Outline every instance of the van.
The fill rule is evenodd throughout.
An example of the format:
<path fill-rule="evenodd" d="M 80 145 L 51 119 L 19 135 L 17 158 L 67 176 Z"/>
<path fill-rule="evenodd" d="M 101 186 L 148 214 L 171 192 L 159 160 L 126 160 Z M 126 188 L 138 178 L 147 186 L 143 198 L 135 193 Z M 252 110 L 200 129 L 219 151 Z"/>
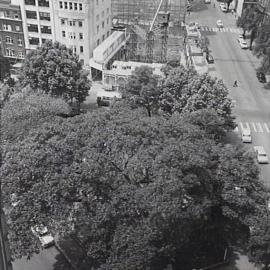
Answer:
<path fill-rule="evenodd" d="M 255 146 L 254 149 L 256 153 L 257 157 L 257 160 L 259 164 L 268 164 L 269 162 L 268 157 L 266 152 L 262 146 Z"/>

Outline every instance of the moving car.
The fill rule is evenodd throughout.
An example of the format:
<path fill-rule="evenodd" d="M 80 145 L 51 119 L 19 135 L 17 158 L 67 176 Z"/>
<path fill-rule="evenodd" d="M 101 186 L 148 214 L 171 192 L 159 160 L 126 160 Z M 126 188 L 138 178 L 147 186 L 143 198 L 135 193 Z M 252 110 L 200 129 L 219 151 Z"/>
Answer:
<path fill-rule="evenodd" d="M 212 55 L 208 54 L 206 55 L 206 59 L 208 63 L 209 64 L 210 64 L 214 63 L 214 59 Z"/>
<path fill-rule="evenodd" d="M 247 49 L 248 48 L 248 44 L 247 43 L 243 38 L 239 38 L 238 41 L 239 44 L 242 49 Z"/>
<path fill-rule="evenodd" d="M 223 12 L 227 12 L 227 7 L 228 6 L 224 5 L 222 6 L 221 7 L 221 11 Z"/>
<path fill-rule="evenodd" d="M 217 24 L 216 22 L 218 28 L 223 28 L 224 27 L 223 24 L 222 20 L 217 20 Z"/>
<path fill-rule="evenodd" d="M 46 226 L 42 225 L 39 226 L 37 225 L 33 227 L 31 227 L 31 230 L 36 237 L 38 237 L 41 243 L 42 247 L 47 248 L 53 245 L 54 245 L 55 242 L 54 239 L 52 235 L 48 233 L 48 230 Z"/>
<path fill-rule="evenodd" d="M 122 96 L 120 92 L 112 91 L 103 91 L 99 93 L 98 92 L 97 99 L 97 105 L 100 106 L 109 106 L 115 101 L 113 100 L 121 99 Z"/>
<path fill-rule="evenodd" d="M 254 149 L 256 153 L 257 157 L 258 163 L 263 164 L 268 164 L 269 162 L 269 160 L 266 152 L 262 146 L 254 146 Z"/>
<path fill-rule="evenodd" d="M 250 143 L 252 142 L 251 131 L 250 129 L 246 128 L 245 127 L 242 131 L 242 136 L 241 138 L 242 142 L 246 143 Z"/>
<path fill-rule="evenodd" d="M 266 77 L 264 73 L 262 72 L 258 72 L 260 71 L 256 72 L 256 75 L 259 81 L 259 82 L 264 83 L 266 83 Z"/>

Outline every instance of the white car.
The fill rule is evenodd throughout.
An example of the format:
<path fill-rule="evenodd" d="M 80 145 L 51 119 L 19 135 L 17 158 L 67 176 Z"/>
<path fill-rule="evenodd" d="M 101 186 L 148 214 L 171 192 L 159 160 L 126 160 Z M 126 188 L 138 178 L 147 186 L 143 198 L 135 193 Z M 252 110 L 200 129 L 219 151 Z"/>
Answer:
<path fill-rule="evenodd" d="M 31 227 L 31 230 L 36 237 L 38 237 L 41 243 L 42 247 L 47 248 L 53 245 L 54 245 L 55 241 L 52 235 L 48 233 L 48 228 L 43 225 L 39 225 L 41 226 L 37 226 Z"/>
<path fill-rule="evenodd" d="M 262 146 L 255 146 L 254 149 L 256 153 L 258 162 L 260 164 L 268 164 L 269 162 L 269 160 L 266 152 Z"/>
<path fill-rule="evenodd" d="M 222 2 L 221 2 L 219 6 L 220 6 L 221 10 L 223 7 L 226 7 L 226 3 Z"/>
<path fill-rule="evenodd" d="M 227 12 L 227 7 L 228 6 L 224 5 L 222 6 L 221 7 L 221 11 L 223 12 Z"/>
<path fill-rule="evenodd" d="M 250 129 L 246 128 L 245 127 L 242 131 L 242 136 L 241 138 L 242 142 L 246 143 L 250 143 L 252 142 L 251 131 Z"/>
<path fill-rule="evenodd" d="M 242 49 L 247 49 L 248 48 L 248 44 L 247 43 L 243 38 L 239 38 L 238 41 L 239 44 Z"/>
<path fill-rule="evenodd" d="M 223 28 L 224 27 L 223 24 L 222 20 L 217 20 L 217 27 L 219 28 Z"/>

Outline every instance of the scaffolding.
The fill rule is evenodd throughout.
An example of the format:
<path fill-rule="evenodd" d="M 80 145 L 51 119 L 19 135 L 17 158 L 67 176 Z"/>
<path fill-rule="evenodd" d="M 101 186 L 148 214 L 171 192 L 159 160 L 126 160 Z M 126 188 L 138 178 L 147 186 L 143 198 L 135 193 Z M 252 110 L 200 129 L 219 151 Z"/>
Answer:
<path fill-rule="evenodd" d="M 182 41 L 181 24 L 185 10 L 184 1 L 180 0 L 169 0 L 163 1 L 160 10 L 154 25 L 151 25 L 161 0 L 112 0 L 112 10 L 113 22 L 119 25 L 125 25 L 127 28 L 131 38 L 127 44 L 128 60 L 134 61 L 163 63 L 171 59 L 176 59 L 180 54 L 180 49 Z M 168 23 L 164 23 L 164 13 Z M 153 30 L 149 33 L 150 28 Z"/>

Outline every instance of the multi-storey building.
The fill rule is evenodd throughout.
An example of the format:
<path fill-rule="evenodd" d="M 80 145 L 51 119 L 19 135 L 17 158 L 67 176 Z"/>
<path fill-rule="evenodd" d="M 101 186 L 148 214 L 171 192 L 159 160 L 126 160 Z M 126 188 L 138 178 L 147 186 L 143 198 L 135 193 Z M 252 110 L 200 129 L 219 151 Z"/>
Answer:
<path fill-rule="evenodd" d="M 258 6 L 259 10 L 263 13 L 264 18 L 264 22 L 270 23 L 270 1 L 268 0 L 259 0 L 258 2 Z"/>
<path fill-rule="evenodd" d="M 6 58 L 8 58 L 10 64 L 13 64 L 24 59 L 25 53 L 24 39 L 22 21 L 20 7 L 9 0 L 1 0 L 0 3 L 0 42 L 1 54 Z"/>
<path fill-rule="evenodd" d="M 111 23 L 111 0 L 20 0 L 23 22 L 25 38 L 26 49 L 34 49 L 43 43 L 47 40 L 57 41 L 72 48 L 74 52 L 78 54 L 80 59 L 84 64 L 86 68 L 89 66 L 89 60 L 92 56 L 94 48 L 98 45 L 110 35 Z"/>

